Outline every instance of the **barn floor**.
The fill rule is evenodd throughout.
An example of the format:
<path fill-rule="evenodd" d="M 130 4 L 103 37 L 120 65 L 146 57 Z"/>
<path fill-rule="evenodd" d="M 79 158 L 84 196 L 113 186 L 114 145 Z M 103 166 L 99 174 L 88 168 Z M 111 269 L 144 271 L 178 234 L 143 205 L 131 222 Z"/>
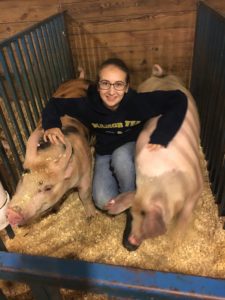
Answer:
<path fill-rule="evenodd" d="M 85 217 L 84 209 L 76 193 L 71 194 L 65 201 L 57 213 L 53 213 L 44 218 L 40 221 L 28 226 L 14 229 L 16 235 L 14 239 L 10 240 L 6 235 L 4 229 L 1 233 L 2 238 L 6 246 L 9 251 L 38 255 L 45 255 L 55 257 L 72 258 L 95 262 L 105 263 L 149 269 L 160 271 L 176 272 L 193 275 L 199 275 L 213 277 L 225 278 L 225 232 L 222 228 L 223 222 L 218 217 L 218 209 L 211 192 L 206 169 L 206 162 L 202 159 L 203 170 L 204 174 L 204 189 L 194 213 L 193 221 L 186 233 L 178 237 L 171 231 L 164 236 L 149 240 L 144 241 L 138 250 L 134 252 L 127 251 L 121 244 L 122 236 L 125 224 L 125 213 L 114 217 L 110 216 L 98 211 L 95 218 L 88 222 Z M 5 289 L 10 299 L 30 299 L 26 293 L 26 287 L 23 286 L 17 289 L 8 287 Z M 65 294 L 65 299 L 109 299 L 105 296 L 86 295 L 79 293 L 73 297 L 68 290 Z M 20 297 L 16 298 L 17 295 L 16 290 L 20 293 Z"/>

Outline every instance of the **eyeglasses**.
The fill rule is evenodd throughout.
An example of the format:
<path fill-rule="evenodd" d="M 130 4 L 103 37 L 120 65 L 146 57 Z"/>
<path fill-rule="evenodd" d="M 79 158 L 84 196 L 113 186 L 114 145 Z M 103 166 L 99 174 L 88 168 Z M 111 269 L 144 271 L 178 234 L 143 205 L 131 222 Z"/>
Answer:
<path fill-rule="evenodd" d="M 113 86 L 115 90 L 121 91 L 124 90 L 127 85 L 128 84 L 122 81 L 117 81 L 114 83 L 110 83 L 110 82 L 106 80 L 102 80 L 98 82 L 99 88 L 103 90 L 107 90 L 110 89 L 111 86 Z"/>

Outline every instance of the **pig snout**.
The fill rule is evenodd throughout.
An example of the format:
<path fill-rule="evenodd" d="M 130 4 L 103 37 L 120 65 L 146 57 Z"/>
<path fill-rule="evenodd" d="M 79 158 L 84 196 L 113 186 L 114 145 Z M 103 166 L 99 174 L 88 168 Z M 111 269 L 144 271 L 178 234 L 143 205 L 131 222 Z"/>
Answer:
<path fill-rule="evenodd" d="M 24 217 L 20 211 L 19 207 L 15 207 L 11 208 L 8 208 L 6 212 L 6 215 L 9 222 L 11 226 L 21 225 L 25 222 L 25 218 Z"/>

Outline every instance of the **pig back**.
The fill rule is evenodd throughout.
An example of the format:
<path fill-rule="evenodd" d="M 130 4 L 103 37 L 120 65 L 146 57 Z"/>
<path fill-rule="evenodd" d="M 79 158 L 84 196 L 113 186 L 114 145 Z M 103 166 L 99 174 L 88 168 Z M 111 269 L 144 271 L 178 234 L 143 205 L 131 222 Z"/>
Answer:
<path fill-rule="evenodd" d="M 140 85 L 138 89 L 139 92 L 144 92 L 156 90 L 180 90 L 186 94 L 188 101 L 188 106 L 185 118 L 179 130 L 173 139 L 166 148 L 162 148 L 156 151 L 149 151 L 145 146 L 149 143 L 149 138 L 156 127 L 158 120 L 161 117 L 154 118 L 147 122 L 144 128 L 138 138 L 136 146 L 136 164 L 137 174 L 142 176 L 136 176 L 143 179 L 143 176 L 152 177 L 160 176 L 166 173 L 175 171 L 182 172 L 195 184 L 198 182 L 201 177 L 199 154 L 199 135 L 200 127 L 198 114 L 194 99 L 188 90 L 184 87 L 176 76 L 172 75 L 167 75 L 162 77 L 152 76 Z"/>

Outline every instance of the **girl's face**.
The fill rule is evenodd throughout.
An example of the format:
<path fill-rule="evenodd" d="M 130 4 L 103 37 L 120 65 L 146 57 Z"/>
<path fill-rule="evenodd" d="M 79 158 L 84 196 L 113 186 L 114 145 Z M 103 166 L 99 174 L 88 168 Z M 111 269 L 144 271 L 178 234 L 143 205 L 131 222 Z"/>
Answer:
<path fill-rule="evenodd" d="M 128 85 L 126 82 L 126 73 L 116 66 L 112 65 L 108 65 L 101 70 L 99 74 L 99 79 L 98 90 L 101 98 L 103 102 L 106 107 L 112 110 L 116 110 L 118 107 L 124 96 L 124 95 L 128 90 Z"/>

